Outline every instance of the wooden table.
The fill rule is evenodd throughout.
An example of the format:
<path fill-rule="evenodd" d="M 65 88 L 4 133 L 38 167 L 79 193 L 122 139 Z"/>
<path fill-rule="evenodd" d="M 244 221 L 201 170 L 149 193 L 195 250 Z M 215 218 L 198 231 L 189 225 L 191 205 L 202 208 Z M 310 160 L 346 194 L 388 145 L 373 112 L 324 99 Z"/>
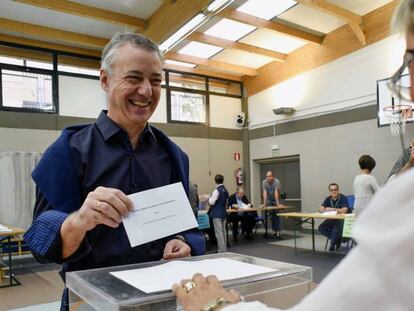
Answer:
<path fill-rule="evenodd" d="M 13 286 L 20 285 L 20 283 L 13 274 L 12 265 L 12 256 L 11 241 L 12 237 L 20 235 L 25 233 L 25 230 L 23 229 L 11 226 L 5 226 L 10 229 L 12 230 L 10 231 L 4 232 L 0 231 L 0 238 L 6 237 L 6 238 L 8 242 L 8 260 L 9 276 L 9 280 L 8 284 L 4 284 L 0 285 L 0 288 Z"/>
<path fill-rule="evenodd" d="M 294 208 L 292 207 L 294 206 L 277 205 L 279 206 L 262 206 L 258 208 L 253 208 L 233 209 L 228 209 L 227 211 L 228 215 L 230 213 L 247 212 L 260 211 L 264 211 L 265 217 L 264 215 L 264 220 L 265 232 L 263 237 L 267 237 L 268 235 L 268 214 L 272 211 L 277 211 Z M 279 216 L 282 214 L 278 214 Z"/>
<path fill-rule="evenodd" d="M 315 218 L 322 219 L 329 219 L 344 220 L 345 218 L 351 216 L 344 216 L 348 214 L 338 214 L 332 215 L 320 213 L 319 212 L 313 213 L 292 212 L 288 213 L 280 213 L 279 215 L 280 217 L 293 218 L 295 226 L 294 233 L 294 241 L 295 253 L 297 249 L 296 246 L 296 227 L 298 227 L 304 223 L 310 223 L 312 228 L 312 251 L 315 252 L 315 235 L 314 231 L 315 223 Z"/>

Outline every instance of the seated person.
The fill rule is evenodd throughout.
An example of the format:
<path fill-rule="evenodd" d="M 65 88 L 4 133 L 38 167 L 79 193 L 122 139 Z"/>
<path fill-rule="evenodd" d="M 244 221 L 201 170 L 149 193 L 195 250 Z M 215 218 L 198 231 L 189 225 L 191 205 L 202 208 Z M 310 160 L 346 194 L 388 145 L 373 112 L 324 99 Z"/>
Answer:
<path fill-rule="evenodd" d="M 330 196 L 326 197 L 321 206 L 319 212 L 335 211 L 340 214 L 351 213 L 352 209 L 349 206 L 348 202 L 347 197 L 339 192 L 339 186 L 335 183 L 330 183 L 329 188 Z M 333 251 L 339 248 L 341 244 L 343 227 L 344 220 L 326 219 L 318 228 L 319 232 L 325 236 L 330 239 L 330 246 L 329 251 Z"/>
<path fill-rule="evenodd" d="M 257 216 L 257 212 L 253 211 L 247 212 L 240 211 L 238 212 L 229 213 L 228 217 L 228 221 L 232 223 L 233 240 L 236 241 L 238 240 L 238 225 L 240 220 L 242 225 L 242 230 L 245 235 L 246 239 L 252 239 L 252 233 L 255 223 L 255 219 Z M 243 188 L 238 188 L 235 193 L 231 195 L 228 199 L 228 205 L 229 209 L 236 209 L 241 210 L 244 208 L 252 206 L 245 195 Z"/>

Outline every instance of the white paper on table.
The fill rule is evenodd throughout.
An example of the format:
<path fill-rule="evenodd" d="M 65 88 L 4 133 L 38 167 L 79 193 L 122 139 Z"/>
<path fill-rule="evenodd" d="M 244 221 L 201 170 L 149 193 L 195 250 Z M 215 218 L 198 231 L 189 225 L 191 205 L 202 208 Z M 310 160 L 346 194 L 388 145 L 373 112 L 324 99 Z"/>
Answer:
<path fill-rule="evenodd" d="M 162 291 L 171 290 L 172 285 L 179 282 L 183 279 L 191 279 L 195 273 L 201 273 L 205 276 L 212 275 L 216 275 L 220 281 L 240 278 L 255 275 L 279 271 L 275 269 L 242 262 L 236 260 L 225 258 L 216 258 L 197 261 L 180 261 L 178 260 L 151 267 L 139 269 L 134 269 L 115 272 L 109 272 L 114 276 L 146 293 L 152 293 Z"/>
<path fill-rule="evenodd" d="M 198 226 L 197 222 L 181 182 L 176 183 L 132 194 L 128 196 L 132 201 L 134 205 L 134 211 L 130 213 L 127 217 L 123 218 L 123 223 L 132 248 L 167 236 L 173 235 Z"/>
<path fill-rule="evenodd" d="M 250 206 L 244 203 L 243 202 L 241 207 L 239 208 L 244 209 L 250 208 Z"/>
<path fill-rule="evenodd" d="M 322 215 L 336 215 L 337 213 L 337 211 L 327 211 L 322 213 L 324 214 Z"/>
<path fill-rule="evenodd" d="M 12 230 L 12 229 L 0 224 L 0 232 L 11 232 Z"/>

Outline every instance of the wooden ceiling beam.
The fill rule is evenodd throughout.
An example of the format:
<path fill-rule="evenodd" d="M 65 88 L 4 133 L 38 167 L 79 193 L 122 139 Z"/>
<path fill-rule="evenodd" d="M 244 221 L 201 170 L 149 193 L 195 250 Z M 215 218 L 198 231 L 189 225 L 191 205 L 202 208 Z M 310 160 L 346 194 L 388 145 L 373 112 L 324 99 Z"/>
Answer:
<path fill-rule="evenodd" d="M 206 69 L 196 68 L 191 68 L 183 66 L 165 63 L 164 65 L 164 69 L 170 70 L 174 70 L 179 71 L 185 73 L 192 73 L 199 74 L 215 78 L 221 78 L 240 82 L 243 78 L 240 76 L 234 75 L 218 72 L 213 71 L 211 68 Z"/>
<path fill-rule="evenodd" d="M 200 32 L 194 32 L 189 36 L 185 39 L 196 41 L 213 45 L 225 48 L 232 49 L 236 49 L 265 56 L 271 57 L 278 61 L 283 62 L 286 60 L 286 54 L 267 49 L 266 49 L 251 45 L 224 39 L 213 36 L 207 35 Z"/>
<path fill-rule="evenodd" d="M 0 41 L 8 42 L 13 43 L 36 47 L 44 48 L 53 50 L 66 52 L 78 54 L 82 55 L 100 57 L 101 55 L 101 51 L 95 50 L 86 49 L 75 47 L 64 45 L 51 43 L 38 40 L 34 40 L 10 35 L 0 34 Z"/>
<path fill-rule="evenodd" d="M 216 68 L 220 70 L 225 70 L 234 72 L 240 74 L 251 76 L 257 75 L 257 71 L 252 68 L 228 63 L 214 60 L 208 59 L 187 55 L 182 54 L 174 52 L 168 52 L 166 55 L 166 59 L 169 59 L 183 62 L 196 64 L 212 68 Z"/>
<path fill-rule="evenodd" d="M 325 0 L 297 0 L 298 3 L 311 7 L 320 11 L 336 17 L 347 22 L 352 31 L 361 45 L 366 45 L 366 38 L 364 32 L 360 26 L 362 22 L 362 16 L 359 15 L 353 12 L 341 7 L 334 4 L 330 3 Z"/>
<path fill-rule="evenodd" d="M 85 46 L 103 48 L 109 40 L 105 38 L 96 37 L 57 29 L 26 23 L 7 19 L 3 18 L 0 18 L 0 28 L 3 30 L 7 30 L 20 33 L 42 37 L 48 39 L 53 39 L 60 40 L 66 42 L 84 45 Z"/>
<path fill-rule="evenodd" d="M 223 10 L 217 15 L 222 17 L 260 28 L 268 29 L 279 32 L 292 37 L 313 43 L 321 44 L 323 41 L 323 37 L 318 36 L 301 30 L 296 29 L 286 25 L 260 18 L 244 13 L 231 9 L 227 8 Z"/>
<path fill-rule="evenodd" d="M 96 20 L 114 24 L 122 25 L 135 28 L 142 30 L 146 28 L 147 24 L 146 20 L 132 16 L 127 15 L 86 5 L 64 0 L 55 1 L 45 0 L 13 0 L 16 2 L 22 3 L 55 11 L 74 15 Z"/>
<path fill-rule="evenodd" d="M 247 89 L 248 97 L 256 94 L 268 88 L 308 71 L 312 70 L 358 50 L 364 47 L 356 40 L 353 33 L 349 29 L 347 25 L 327 34 L 323 44 L 319 46 L 309 44 L 288 54 L 287 61 L 283 63 L 272 62 L 258 69 L 258 76 L 254 77 L 243 77 L 243 82 Z M 391 17 L 399 1 L 395 0 L 363 16 L 364 31 L 368 45 L 384 39 L 390 35 L 390 23 Z"/>
<path fill-rule="evenodd" d="M 353 23 L 349 23 L 348 25 L 361 45 L 366 45 L 366 37 L 362 29 L 359 25 Z"/>
<path fill-rule="evenodd" d="M 212 0 L 198 0 L 196 1 L 180 0 L 174 1 L 165 1 L 153 15 L 148 20 L 148 28 L 143 33 L 157 43 L 161 43 L 181 27 L 198 13 L 207 7 Z"/>
<path fill-rule="evenodd" d="M 336 17 L 349 23 L 360 25 L 362 21 L 362 16 L 355 13 L 342 7 L 336 5 L 325 0 L 295 0 L 299 3 L 311 7 L 320 11 Z"/>

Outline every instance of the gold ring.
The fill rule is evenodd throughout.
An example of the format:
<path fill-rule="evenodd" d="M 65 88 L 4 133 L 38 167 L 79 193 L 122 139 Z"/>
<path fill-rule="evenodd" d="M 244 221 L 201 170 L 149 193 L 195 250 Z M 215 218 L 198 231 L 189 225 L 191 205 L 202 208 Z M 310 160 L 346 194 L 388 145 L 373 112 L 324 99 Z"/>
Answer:
<path fill-rule="evenodd" d="M 193 281 L 187 281 L 183 286 L 187 293 L 189 293 L 192 289 L 196 287 L 198 285 Z"/>
<path fill-rule="evenodd" d="M 96 210 L 99 211 L 100 211 L 100 209 L 102 202 L 98 200 L 96 204 Z"/>

